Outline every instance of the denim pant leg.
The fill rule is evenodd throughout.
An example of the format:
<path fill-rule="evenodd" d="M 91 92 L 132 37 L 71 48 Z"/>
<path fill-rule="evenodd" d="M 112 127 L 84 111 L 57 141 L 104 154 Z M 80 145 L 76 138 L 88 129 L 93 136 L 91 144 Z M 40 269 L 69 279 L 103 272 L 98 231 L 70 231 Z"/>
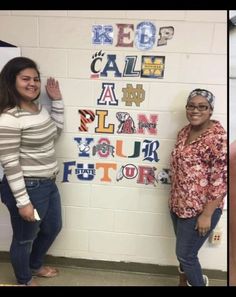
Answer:
<path fill-rule="evenodd" d="M 32 204 L 37 210 L 41 219 L 40 221 L 30 222 L 25 221 L 20 217 L 16 203 L 6 179 L 4 177 L 1 187 L 1 198 L 3 203 L 7 206 L 10 213 L 13 232 L 13 237 L 10 250 L 11 260 L 14 271 L 18 282 L 22 284 L 26 284 L 32 279 L 32 269 L 38 270 L 42 265 L 44 256 L 50 247 L 55 238 L 61 229 L 62 225 L 60 196 L 56 185 L 53 180 L 31 181 L 25 181 L 27 190 Z"/>
<path fill-rule="evenodd" d="M 217 208 L 214 212 L 212 216 L 211 223 L 211 227 L 205 236 L 200 236 L 198 232 L 195 228 L 197 219 L 197 217 L 189 218 L 180 218 L 173 213 L 171 215 L 176 235 L 176 254 L 181 268 L 185 273 L 187 277 L 189 283 L 193 286 L 205 286 L 202 274 L 201 266 L 198 257 L 198 253 L 200 249 L 206 240 L 209 236 L 212 230 L 214 229 L 220 218 L 222 213 L 221 209 Z"/>
<path fill-rule="evenodd" d="M 41 222 L 39 226 L 39 231 L 36 238 L 33 243 L 32 250 L 30 258 L 30 268 L 33 270 L 38 270 L 43 264 L 44 257 L 50 247 L 51 246 L 62 227 L 61 205 L 61 201 L 59 192 L 57 187 L 54 181 L 48 180 L 41 184 L 40 185 L 39 191 L 32 191 L 28 190 L 29 191 L 32 202 L 37 210 L 41 219 Z M 40 191 L 44 195 L 39 200 L 38 193 Z"/>
<path fill-rule="evenodd" d="M 33 242 L 39 230 L 39 222 L 30 222 L 23 220 L 19 214 L 15 199 L 5 178 L 4 177 L 1 186 L 1 197 L 2 201 L 7 207 L 9 211 L 10 215 L 12 228 L 13 232 L 11 245 L 10 250 L 10 255 L 11 261 L 17 281 L 21 284 L 26 284 L 30 282 L 32 278 L 32 273 L 29 265 L 30 259 L 30 255 L 32 247 Z"/>

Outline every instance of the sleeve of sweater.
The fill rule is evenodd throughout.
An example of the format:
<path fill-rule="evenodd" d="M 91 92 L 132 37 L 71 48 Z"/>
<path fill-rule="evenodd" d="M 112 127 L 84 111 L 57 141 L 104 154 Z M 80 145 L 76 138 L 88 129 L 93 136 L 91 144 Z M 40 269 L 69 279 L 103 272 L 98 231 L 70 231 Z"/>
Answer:
<path fill-rule="evenodd" d="M 7 113 L 3 113 L 0 117 L 0 162 L 5 174 L 12 192 L 16 200 L 16 204 L 18 208 L 23 207 L 30 203 L 30 200 L 26 190 L 22 171 L 19 160 L 19 156 L 21 139 L 21 131 L 19 123 L 17 118 L 12 115 Z"/>
<path fill-rule="evenodd" d="M 63 128 L 64 122 L 64 105 L 62 100 L 52 100 L 51 115 L 52 120 L 54 121 L 57 127 L 57 131 L 59 135 L 60 134 Z"/>
<path fill-rule="evenodd" d="M 214 200 L 220 197 L 223 199 L 225 196 L 227 192 L 227 141 L 226 134 L 224 135 L 215 135 L 215 136 L 211 141 L 211 163 L 210 178 L 209 193 L 208 200 Z"/>

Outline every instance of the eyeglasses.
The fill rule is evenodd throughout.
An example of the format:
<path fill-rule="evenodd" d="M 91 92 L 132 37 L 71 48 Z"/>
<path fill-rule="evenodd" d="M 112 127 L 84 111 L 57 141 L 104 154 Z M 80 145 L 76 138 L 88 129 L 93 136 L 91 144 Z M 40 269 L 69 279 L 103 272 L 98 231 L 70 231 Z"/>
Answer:
<path fill-rule="evenodd" d="M 198 106 L 192 105 L 187 105 L 185 106 L 186 110 L 190 111 L 194 111 L 195 109 L 195 108 L 199 111 L 205 111 L 209 109 L 209 106 L 205 105 L 196 105 Z"/>

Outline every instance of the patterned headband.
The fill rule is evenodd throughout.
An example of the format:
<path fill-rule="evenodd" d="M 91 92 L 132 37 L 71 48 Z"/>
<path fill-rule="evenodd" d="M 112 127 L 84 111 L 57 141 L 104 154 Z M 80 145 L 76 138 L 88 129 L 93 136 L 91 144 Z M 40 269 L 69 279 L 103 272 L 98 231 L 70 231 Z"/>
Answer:
<path fill-rule="evenodd" d="M 188 104 L 189 100 L 198 95 L 202 96 L 202 97 L 206 98 L 210 105 L 213 110 L 214 107 L 215 97 L 210 91 L 203 89 L 196 89 L 192 91 L 189 95 L 187 101 Z"/>

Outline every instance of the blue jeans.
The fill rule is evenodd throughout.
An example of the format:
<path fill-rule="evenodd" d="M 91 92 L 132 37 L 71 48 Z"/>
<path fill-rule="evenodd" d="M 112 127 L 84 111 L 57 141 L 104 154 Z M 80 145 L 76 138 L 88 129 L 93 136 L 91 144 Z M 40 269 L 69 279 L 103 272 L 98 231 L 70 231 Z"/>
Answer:
<path fill-rule="evenodd" d="M 32 271 L 40 269 L 43 264 L 43 258 L 55 239 L 62 227 L 61 207 L 60 196 L 59 192 L 54 180 L 47 179 L 37 180 L 25 180 L 27 190 L 32 204 L 36 208 L 41 219 L 40 221 L 30 222 L 23 220 L 19 214 L 15 199 L 8 184 L 6 177 L 4 176 L 1 186 L 1 197 L 2 201 L 7 207 L 10 214 L 13 233 L 12 241 L 10 249 L 10 253 L 11 261 L 17 281 L 21 284 L 29 284 L 32 278 Z"/>
<path fill-rule="evenodd" d="M 205 236 L 200 236 L 198 232 L 195 228 L 198 216 L 190 218 L 179 218 L 175 213 L 171 212 L 171 216 L 176 237 L 176 255 L 178 260 L 180 264 L 180 268 L 186 275 L 188 282 L 193 286 L 205 286 L 203 278 L 201 266 L 198 257 L 198 253 L 200 249 L 209 236 L 210 234 L 217 224 L 221 216 L 222 212 L 221 208 L 216 208 L 212 216 L 211 221 L 211 227 Z"/>

